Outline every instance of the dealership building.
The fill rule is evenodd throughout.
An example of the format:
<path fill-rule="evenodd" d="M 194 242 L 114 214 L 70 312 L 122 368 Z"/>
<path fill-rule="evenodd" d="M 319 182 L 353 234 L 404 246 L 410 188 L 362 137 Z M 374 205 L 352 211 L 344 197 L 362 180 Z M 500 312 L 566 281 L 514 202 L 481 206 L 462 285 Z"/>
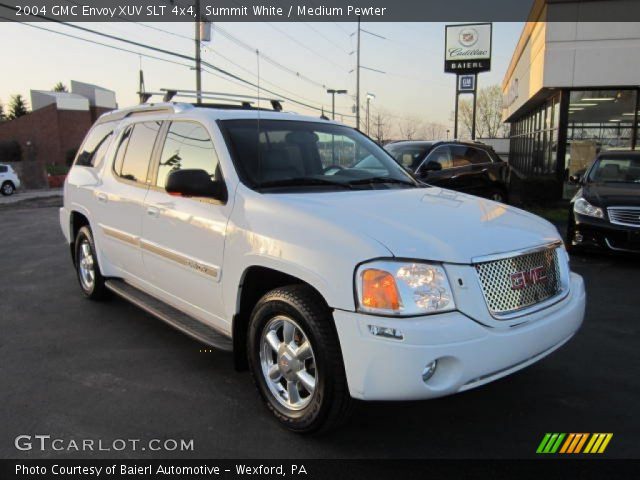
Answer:
<path fill-rule="evenodd" d="M 596 12 L 611 8 L 623 9 L 629 0 L 569 1 L 537 0 L 522 33 L 503 81 L 503 121 L 510 123 L 509 161 L 513 168 L 512 185 L 515 195 L 524 198 L 556 200 L 569 197 L 576 188 L 567 184 L 568 176 L 585 169 L 598 152 L 615 149 L 634 149 L 638 143 L 638 118 L 640 103 L 640 22 L 588 22 Z M 550 20 L 562 17 L 562 22 Z"/>

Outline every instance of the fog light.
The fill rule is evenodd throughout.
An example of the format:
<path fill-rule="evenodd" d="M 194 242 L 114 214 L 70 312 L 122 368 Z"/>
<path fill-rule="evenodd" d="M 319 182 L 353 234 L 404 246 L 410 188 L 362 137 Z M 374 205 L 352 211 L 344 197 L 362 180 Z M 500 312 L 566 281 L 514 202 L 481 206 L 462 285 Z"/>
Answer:
<path fill-rule="evenodd" d="M 436 370 L 438 361 L 434 360 L 425 366 L 422 373 L 422 378 L 425 383 L 433 376 Z"/>
<path fill-rule="evenodd" d="M 578 232 L 576 232 L 574 236 L 574 239 L 576 243 L 582 243 L 584 238 L 582 234 Z"/>
<path fill-rule="evenodd" d="M 397 329 L 389 327 L 380 326 L 372 325 L 368 325 L 368 329 L 372 335 L 381 337 L 394 339 L 399 340 L 403 340 L 403 335 L 401 331 Z"/>

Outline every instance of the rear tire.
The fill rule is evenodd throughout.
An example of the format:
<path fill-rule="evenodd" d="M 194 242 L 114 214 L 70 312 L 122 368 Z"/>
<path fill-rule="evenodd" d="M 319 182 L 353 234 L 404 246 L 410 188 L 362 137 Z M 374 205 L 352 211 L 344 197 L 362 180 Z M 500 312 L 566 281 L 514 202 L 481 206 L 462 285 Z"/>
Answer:
<path fill-rule="evenodd" d="M 349 394 L 341 351 L 331 312 L 317 292 L 305 285 L 293 285 L 275 289 L 267 293 L 257 303 L 251 315 L 247 340 L 248 361 L 253 379 L 267 407 L 282 425 L 297 433 L 313 433 L 333 429 L 345 422 L 351 413 L 353 402 Z"/>
<path fill-rule="evenodd" d="M 2 185 L 0 189 L 1 192 L 3 196 L 8 196 L 12 195 L 15 191 L 15 187 L 13 183 L 9 181 L 5 181 Z"/>
<path fill-rule="evenodd" d="M 74 246 L 74 260 L 77 277 L 82 291 L 86 297 L 92 300 L 103 300 L 109 296 L 109 291 L 105 285 L 105 280 L 101 273 L 98 263 L 98 259 L 91 230 L 89 226 L 83 226 L 77 233 Z"/>

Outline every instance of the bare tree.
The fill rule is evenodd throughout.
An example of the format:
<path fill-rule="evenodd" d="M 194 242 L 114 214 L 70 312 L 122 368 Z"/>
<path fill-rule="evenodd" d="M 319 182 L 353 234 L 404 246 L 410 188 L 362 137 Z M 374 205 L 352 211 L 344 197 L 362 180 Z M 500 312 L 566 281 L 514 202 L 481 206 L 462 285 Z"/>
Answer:
<path fill-rule="evenodd" d="M 423 126 L 421 136 L 426 140 L 438 140 L 446 138 L 447 127 L 445 125 L 435 122 L 428 122 Z"/>
<path fill-rule="evenodd" d="M 398 125 L 400 135 L 403 139 L 407 140 L 411 140 L 416 139 L 421 128 L 421 124 L 420 120 L 414 117 L 407 117 L 401 121 Z"/>
<path fill-rule="evenodd" d="M 494 85 L 479 90 L 477 98 L 476 113 L 476 137 L 481 138 L 491 138 L 504 137 L 508 135 L 508 131 L 504 126 L 502 119 L 502 94 L 500 86 Z M 473 115 L 473 109 L 472 100 L 460 100 L 459 107 L 459 120 L 463 128 L 462 136 L 471 136 Z"/>
<path fill-rule="evenodd" d="M 388 118 L 384 111 L 378 109 L 371 119 L 371 135 L 376 141 L 380 145 L 384 145 L 390 138 L 391 126 L 386 119 Z"/>

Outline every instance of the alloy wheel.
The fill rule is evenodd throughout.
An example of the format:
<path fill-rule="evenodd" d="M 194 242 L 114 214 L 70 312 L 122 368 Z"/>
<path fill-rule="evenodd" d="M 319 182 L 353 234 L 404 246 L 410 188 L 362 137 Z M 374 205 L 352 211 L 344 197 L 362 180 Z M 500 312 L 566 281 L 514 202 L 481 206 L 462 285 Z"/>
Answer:
<path fill-rule="evenodd" d="M 93 289 L 95 281 L 95 264 L 91 246 L 88 240 L 86 238 L 81 241 L 79 252 L 78 264 L 80 280 L 84 289 L 89 292 Z"/>
<path fill-rule="evenodd" d="M 261 368 L 264 379 L 271 393 L 280 404 L 286 408 L 295 411 L 304 409 L 311 401 L 316 390 L 317 378 L 316 362 L 312 347 L 308 337 L 299 325 L 289 317 L 280 315 L 269 320 L 263 330 L 260 341 L 260 356 Z"/>

